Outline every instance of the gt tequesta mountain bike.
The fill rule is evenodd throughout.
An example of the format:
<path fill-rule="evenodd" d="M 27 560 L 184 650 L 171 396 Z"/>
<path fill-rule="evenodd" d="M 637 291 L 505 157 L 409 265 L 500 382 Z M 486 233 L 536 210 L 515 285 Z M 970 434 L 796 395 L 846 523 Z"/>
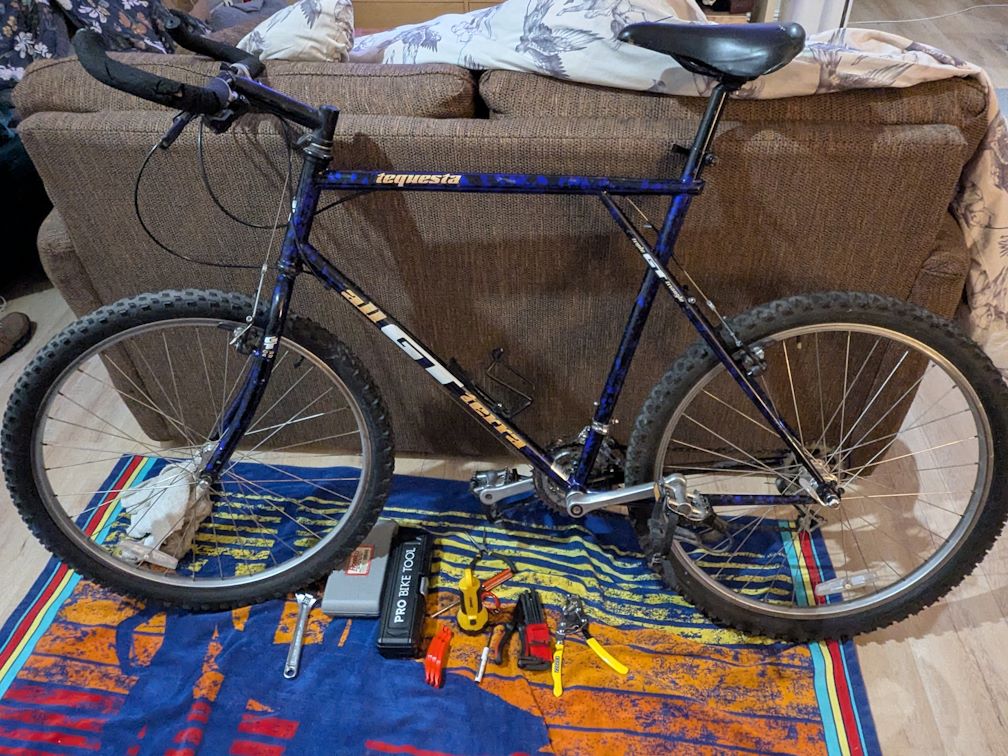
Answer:
<path fill-rule="evenodd" d="M 166 149 L 198 115 L 221 132 L 246 111 L 270 114 L 306 129 L 298 145 L 303 161 L 268 296 L 189 290 L 144 294 L 110 304 L 68 326 L 35 357 L 15 387 L 4 419 L 2 461 L 12 499 L 35 534 L 51 551 L 85 575 L 120 592 L 197 609 L 222 609 L 278 596 L 322 576 L 360 543 L 381 513 L 393 472 L 392 432 L 379 393 L 361 362 L 330 333 L 288 309 L 296 279 L 307 271 L 388 338 L 530 468 L 531 476 L 512 468 L 477 476 L 473 491 L 488 505 L 533 488 L 549 506 L 577 519 L 603 507 L 631 518 L 649 564 L 665 582 L 718 621 L 752 632 L 794 640 L 848 636 L 896 622 L 939 599 L 987 553 L 1006 520 L 1005 464 L 998 458 L 1008 443 L 1008 391 L 991 361 L 955 325 L 909 303 L 863 292 L 812 293 L 775 301 L 726 320 L 675 262 L 674 245 L 712 157 L 712 140 L 729 95 L 747 82 L 784 66 L 803 48 L 804 32 L 799 26 L 634 24 L 621 31 L 620 40 L 670 55 L 684 68 L 712 79 L 712 91 L 678 177 L 633 178 L 454 172 L 446 165 L 423 173 L 333 169 L 330 164 L 338 109 L 307 105 L 255 81 L 263 65 L 242 51 L 205 39 L 178 23 L 173 33 L 185 47 L 222 61 L 221 71 L 203 87 L 179 83 L 109 59 L 94 32 L 80 31 L 73 42 L 86 71 L 112 87 L 180 110 L 160 144 Z M 509 410 L 450 361 L 442 360 L 308 241 L 323 190 L 590 195 L 600 200 L 642 260 L 643 279 L 593 414 L 575 442 L 557 450 L 542 446 L 519 429 Z M 654 299 L 665 291 L 700 336 L 652 389 L 624 448 L 610 434 L 612 416 Z M 624 209 L 635 194 L 669 197 L 667 215 L 651 232 Z"/>

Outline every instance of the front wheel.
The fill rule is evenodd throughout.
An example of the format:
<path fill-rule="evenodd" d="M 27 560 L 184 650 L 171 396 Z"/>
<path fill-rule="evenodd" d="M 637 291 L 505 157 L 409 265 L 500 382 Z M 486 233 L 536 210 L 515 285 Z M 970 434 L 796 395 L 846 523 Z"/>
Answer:
<path fill-rule="evenodd" d="M 837 478 L 842 493 L 840 505 L 832 509 L 819 502 L 812 479 L 704 344 L 696 344 L 681 357 L 653 390 L 639 416 L 628 448 L 627 483 L 656 482 L 675 472 L 684 477 L 687 497 L 698 513 L 693 521 L 672 514 L 663 502 L 631 511 L 651 564 L 666 581 L 714 619 L 750 632 L 798 641 L 853 636 L 900 620 L 935 602 L 968 574 L 993 544 L 1008 516 L 1004 451 L 1008 446 L 1008 390 L 989 358 L 951 323 L 906 302 L 869 294 L 827 293 L 794 297 L 764 305 L 735 318 L 730 325 L 747 349 L 757 383 L 824 472 Z"/>
<path fill-rule="evenodd" d="M 3 466 L 12 500 L 31 529 L 52 552 L 81 573 L 121 593 L 202 610 L 234 607 L 280 596 L 325 574 L 361 542 L 379 515 L 390 484 L 393 465 L 391 433 L 379 394 L 354 356 L 330 334 L 306 319 L 290 316 L 277 348 L 272 374 L 256 414 L 225 470 L 202 491 L 200 474 L 218 437 L 224 409 L 241 393 L 265 316 L 246 323 L 254 303 L 243 295 L 188 290 L 146 294 L 110 304 L 70 325 L 39 353 L 16 384 L 5 415 L 2 438 Z"/>

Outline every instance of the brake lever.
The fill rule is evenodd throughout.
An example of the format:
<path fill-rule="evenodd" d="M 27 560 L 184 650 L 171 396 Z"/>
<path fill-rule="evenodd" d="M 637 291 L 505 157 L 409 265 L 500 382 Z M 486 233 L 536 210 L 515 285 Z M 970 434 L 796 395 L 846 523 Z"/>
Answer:
<path fill-rule="evenodd" d="M 243 98 L 239 96 L 234 98 L 226 108 L 213 115 L 208 115 L 203 117 L 203 123 L 213 132 L 219 134 L 225 133 L 234 123 L 239 118 L 243 115 L 248 112 L 249 106 L 247 101 Z"/>
<path fill-rule="evenodd" d="M 174 143 L 191 121 L 195 118 L 197 114 L 185 111 L 181 111 L 174 118 L 172 124 L 163 136 L 158 145 L 161 149 L 166 150 Z"/>

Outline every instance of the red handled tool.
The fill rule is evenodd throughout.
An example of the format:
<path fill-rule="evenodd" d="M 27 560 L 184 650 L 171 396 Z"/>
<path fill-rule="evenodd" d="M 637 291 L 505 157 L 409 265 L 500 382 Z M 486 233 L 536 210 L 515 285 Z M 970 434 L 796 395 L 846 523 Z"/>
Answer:
<path fill-rule="evenodd" d="M 545 670 L 551 667 L 553 657 L 550 631 L 546 621 L 545 611 L 539 593 L 534 589 L 527 589 L 519 598 L 516 613 L 518 620 L 518 630 L 521 643 L 521 651 L 518 661 L 518 666 L 523 669 L 538 670 Z"/>
<path fill-rule="evenodd" d="M 513 611 L 511 620 L 493 628 L 489 645 L 491 658 L 495 664 L 503 664 L 504 651 L 507 647 L 514 632 L 518 631 L 520 640 L 520 650 L 517 662 L 519 669 L 544 670 L 550 667 L 552 660 L 552 651 L 550 641 L 550 632 L 545 620 L 545 613 L 540 596 L 536 590 L 528 589 L 521 594 Z"/>
<path fill-rule="evenodd" d="M 434 687 L 441 687 L 444 679 L 443 675 L 444 663 L 447 658 L 450 644 L 453 634 L 449 626 L 445 625 L 436 634 L 429 645 L 424 662 L 425 680 L 428 684 Z"/>

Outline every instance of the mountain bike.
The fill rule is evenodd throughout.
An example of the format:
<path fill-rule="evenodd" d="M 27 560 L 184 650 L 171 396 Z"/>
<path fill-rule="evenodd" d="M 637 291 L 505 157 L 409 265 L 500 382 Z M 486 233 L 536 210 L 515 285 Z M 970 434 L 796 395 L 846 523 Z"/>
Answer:
<path fill-rule="evenodd" d="M 307 271 L 398 347 L 528 467 L 481 473 L 472 488 L 491 511 L 515 494 L 534 490 L 546 505 L 576 519 L 601 509 L 626 513 L 640 537 L 644 557 L 662 580 L 716 620 L 752 632 L 794 640 L 855 635 L 902 619 L 937 600 L 968 574 L 993 544 L 1008 515 L 1002 451 L 1008 442 L 1008 391 L 993 363 L 954 324 L 905 301 L 869 293 L 827 292 L 791 296 L 725 320 L 673 256 L 676 240 L 713 157 L 712 141 L 728 97 L 746 82 L 782 67 L 803 48 L 800 26 L 632 24 L 619 38 L 669 55 L 687 69 L 715 81 L 679 177 L 633 178 L 498 173 L 349 170 L 330 166 L 338 108 L 310 106 L 257 82 L 263 64 L 243 51 L 202 38 L 180 23 L 172 30 L 181 45 L 222 61 L 221 71 L 203 87 L 179 83 L 108 58 L 96 34 L 81 30 L 73 42 L 84 69 L 110 86 L 180 111 L 156 149 L 167 149 L 196 116 L 222 133 L 245 112 L 267 113 L 308 130 L 298 144 L 303 161 L 268 295 L 208 291 L 169 291 L 138 295 L 103 307 L 68 326 L 33 359 L 13 391 L 3 422 L 3 466 L 12 499 L 41 543 L 81 573 L 122 593 L 196 609 L 221 609 L 277 597 L 325 574 L 361 542 L 381 513 L 393 473 L 393 433 L 378 390 L 361 361 L 331 333 L 289 309 L 294 283 Z M 522 407 L 495 397 L 453 361 L 440 358 L 308 240 L 323 191 L 359 193 L 404 191 L 581 195 L 599 198 L 643 262 L 643 277 L 593 413 L 577 437 L 559 446 L 540 446 L 513 419 Z M 700 337 L 670 367 L 645 401 L 625 448 L 612 435 L 612 416 L 654 300 L 665 290 Z M 624 207 L 637 195 L 669 198 L 663 222 L 643 227 Z"/>

